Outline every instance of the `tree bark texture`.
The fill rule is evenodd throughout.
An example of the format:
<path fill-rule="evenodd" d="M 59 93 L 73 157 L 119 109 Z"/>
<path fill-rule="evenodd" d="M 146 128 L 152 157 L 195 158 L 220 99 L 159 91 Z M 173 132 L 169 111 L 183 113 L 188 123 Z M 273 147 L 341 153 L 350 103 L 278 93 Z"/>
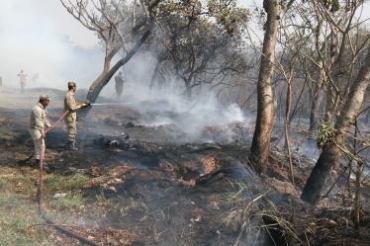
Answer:
<path fill-rule="evenodd" d="M 266 27 L 263 44 L 257 87 L 257 100 L 258 100 L 256 124 L 252 142 L 250 160 L 252 165 L 259 172 L 263 172 L 265 163 L 267 163 L 270 149 L 270 139 L 273 127 L 274 117 L 274 103 L 272 85 L 272 77 L 274 72 L 275 50 L 277 38 L 279 22 L 280 6 L 277 0 L 264 0 L 263 5 L 267 14 L 267 20 L 265 26 Z"/>
<path fill-rule="evenodd" d="M 353 85 L 351 86 L 349 94 L 343 107 L 334 128 L 336 131 L 333 138 L 324 147 L 316 164 L 309 177 L 301 195 L 301 199 L 313 205 L 315 205 L 320 199 L 320 195 L 324 187 L 327 177 L 328 177 L 333 166 L 337 164 L 342 154 L 343 139 L 345 139 L 349 130 L 350 126 L 354 123 L 357 116 L 363 103 L 365 94 L 370 82 L 370 49 L 368 49 L 368 53 L 365 60 L 365 63 L 361 69 Z"/>
<path fill-rule="evenodd" d="M 320 72 L 318 78 L 317 84 L 315 84 L 312 90 L 313 90 L 312 100 L 311 104 L 310 113 L 310 122 L 309 131 L 312 132 L 316 132 L 316 131 L 318 128 L 318 107 L 320 103 L 320 96 L 324 82 L 325 78 L 325 71 L 322 69 L 320 69 Z"/>

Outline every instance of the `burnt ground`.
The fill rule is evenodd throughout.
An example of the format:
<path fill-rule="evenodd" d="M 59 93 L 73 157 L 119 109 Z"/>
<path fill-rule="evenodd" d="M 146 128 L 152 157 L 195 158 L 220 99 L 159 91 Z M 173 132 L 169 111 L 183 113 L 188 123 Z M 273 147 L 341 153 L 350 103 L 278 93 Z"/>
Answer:
<path fill-rule="evenodd" d="M 294 184 L 291 180 L 287 155 L 282 151 L 273 149 L 266 174 L 259 176 L 252 171 L 247 162 L 249 151 L 248 130 L 237 124 L 228 127 L 234 131 L 235 141 L 223 141 L 224 128 L 208 127 L 200 132 L 207 141 L 189 142 L 181 129 L 173 125 L 148 126 L 141 124 L 141 119 L 149 117 L 129 105 L 116 105 L 108 108 L 93 108 L 86 117 L 78 123 L 79 151 L 65 151 L 64 146 L 66 135 L 63 123 L 48 134 L 46 140 L 47 146 L 46 161 L 50 169 L 46 175 L 61 175 L 66 181 L 76 173 L 89 177 L 80 188 L 86 202 L 84 210 L 77 212 L 52 210 L 52 213 L 73 218 L 63 227 L 99 245 L 188 245 L 247 245 L 369 245 L 370 237 L 367 232 L 370 226 L 365 205 L 361 219 L 361 228 L 355 229 L 351 214 L 351 204 L 343 193 L 344 186 L 336 186 L 334 191 L 315 208 L 301 202 L 299 196 L 313 163 L 310 159 L 300 156 L 294 156 Z M 7 108 L 3 103 L 0 108 L 1 150 L 0 158 L 2 173 L 9 171 L 32 172 L 32 161 L 27 159 L 34 151 L 27 130 L 27 123 L 30 106 L 26 97 L 3 92 L 2 97 L 12 99 Z M 61 112 L 60 108 L 51 106 L 49 112 L 52 123 L 56 121 Z M 66 235 L 60 237 L 64 245 L 84 245 Z M 60 94 L 56 93 L 56 104 L 60 103 Z M 170 112 L 165 113 L 171 117 L 180 117 Z M 152 112 L 157 116 L 162 112 Z M 52 230 L 56 235 L 61 232 Z M 154 108 L 155 102 L 149 102 Z"/>

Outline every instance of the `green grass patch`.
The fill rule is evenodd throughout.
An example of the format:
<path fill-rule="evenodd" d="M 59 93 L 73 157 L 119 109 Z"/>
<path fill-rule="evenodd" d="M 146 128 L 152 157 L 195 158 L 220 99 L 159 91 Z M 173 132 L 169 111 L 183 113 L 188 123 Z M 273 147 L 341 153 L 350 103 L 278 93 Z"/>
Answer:
<path fill-rule="evenodd" d="M 51 175 L 47 177 L 44 181 L 45 186 L 50 192 L 62 191 L 81 190 L 84 184 L 88 179 L 89 181 L 89 177 L 86 176 L 81 174 L 74 174 L 74 175 L 66 177 L 66 176 L 55 175 Z"/>
<path fill-rule="evenodd" d="M 51 237 L 48 227 L 42 219 L 37 215 L 37 204 L 32 201 L 25 199 L 18 194 L 11 193 L 2 189 L 0 191 L 0 246 L 9 246 L 14 245 L 18 246 L 49 245 L 57 245 Z"/>
<path fill-rule="evenodd" d="M 70 176 L 52 175 L 48 176 L 44 181 L 44 186 L 45 190 L 49 195 L 48 196 L 50 200 L 49 204 L 50 208 L 58 210 L 83 210 L 85 201 L 81 192 L 83 188 L 84 183 L 90 179 L 86 176 L 81 174 L 75 174 Z M 57 192 L 61 193 L 65 193 L 65 196 L 53 197 Z"/>
<path fill-rule="evenodd" d="M 0 187 L 1 193 L 3 193 L 9 191 L 26 196 L 29 196 L 35 193 L 36 186 L 35 185 L 37 181 L 34 177 L 30 176 L 16 175 L 9 175 L 5 176 L 2 176 L 0 180 Z"/>
<path fill-rule="evenodd" d="M 38 179 L 38 172 L 33 170 L 26 168 L 22 171 L 11 169 L 4 169 L 0 178 L 0 246 L 39 246 L 43 245 L 52 246 L 62 245 L 58 237 L 38 214 L 38 206 L 36 200 L 36 194 Z M 79 174 L 68 176 L 64 176 L 53 174 L 44 176 L 43 202 L 47 213 L 58 217 L 60 215 L 62 220 L 68 218 L 73 221 L 73 215 L 78 214 L 85 210 L 85 200 L 82 194 L 83 185 L 89 177 Z M 64 196 L 56 198 L 52 197 L 58 192 L 67 194 Z M 62 215 L 67 210 L 68 216 Z"/>
<path fill-rule="evenodd" d="M 50 208 L 61 210 L 65 210 L 74 209 L 80 210 L 84 208 L 85 206 L 85 201 L 81 193 L 78 193 L 74 194 L 67 194 L 66 196 L 53 199 L 49 204 Z"/>
<path fill-rule="evenodd" d="M 18 134 L 6 128 L 0 127 L 0 139 L 3 140 L 15 140 L 18 136 Z"/>

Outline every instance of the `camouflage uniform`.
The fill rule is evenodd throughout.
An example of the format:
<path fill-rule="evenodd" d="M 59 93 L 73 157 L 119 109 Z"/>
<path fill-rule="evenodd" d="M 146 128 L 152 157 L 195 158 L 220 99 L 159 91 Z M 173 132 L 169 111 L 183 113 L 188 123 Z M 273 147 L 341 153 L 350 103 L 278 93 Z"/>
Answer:
<path fill-rule="evenodd" d="M 38 161 L 44 158 L 46 145 L 45 147 L 44 132 L 46 126 L 47 128 L 51 127 L 51 125 L 47 118 L 47 111 L 45 107 L 39 102 L 38 104 L 33 107 L 30 117 L 30 121 L 29 130 L 30 133 L 34 143 L 35 153 L 35 159 Z M 41 96 L 40 99 L 46 98 L 50 98 L 47 96 Z"/>
<path fill-rule="evenodd" d="M 68 85 L 69 91 L 66 93 L 64 101 L 64 110 L 66 111 L 70 111 L 66 114 L 65 120 L 67 127 L 68 135 L 68 139 L 67 148 L 71 149 L 72 150 L 78 150 L 76 146 L 77 124 L 77 110 L 78 110 L 87 106 L 89 104 L 83 103 L 78 103 L 75 99 L 75 90 L 76 84 L 73 82 L 68 82 Z"/>

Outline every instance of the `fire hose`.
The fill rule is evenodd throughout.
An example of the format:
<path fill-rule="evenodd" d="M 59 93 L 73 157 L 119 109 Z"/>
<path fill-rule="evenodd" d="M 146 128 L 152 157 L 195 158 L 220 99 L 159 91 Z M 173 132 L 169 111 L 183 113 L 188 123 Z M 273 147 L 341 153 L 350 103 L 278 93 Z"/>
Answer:
<path fill-rule="evenodd" d="M 39 172 L 39 177 L 37 189 L 37 195 L 36 195 L 38 206 L 38 212 L 42 219 L 43 219 L 47 222 L 46 223 L 52 226 L 57 230 L 65 234 L 66 235 L 77 239 L 82 243 L 87 245 L 98 246 L 98 244 L 89 240 L 88 239 L 73 232 L 63 227 L 58 225 L 46 216 L 46 214 L 43 208 L 42 202 L 43 192 L 43 182 L 44 156 L 42 149 L 40 149 L 41 157 L 40 155 Z M 57 126 L 65 117 L 68 114 L 69 110 L 66 110 L 53 125 L 46 130 L 43 137 L 45 137 L 46 133 L 47 133 Z"/>

